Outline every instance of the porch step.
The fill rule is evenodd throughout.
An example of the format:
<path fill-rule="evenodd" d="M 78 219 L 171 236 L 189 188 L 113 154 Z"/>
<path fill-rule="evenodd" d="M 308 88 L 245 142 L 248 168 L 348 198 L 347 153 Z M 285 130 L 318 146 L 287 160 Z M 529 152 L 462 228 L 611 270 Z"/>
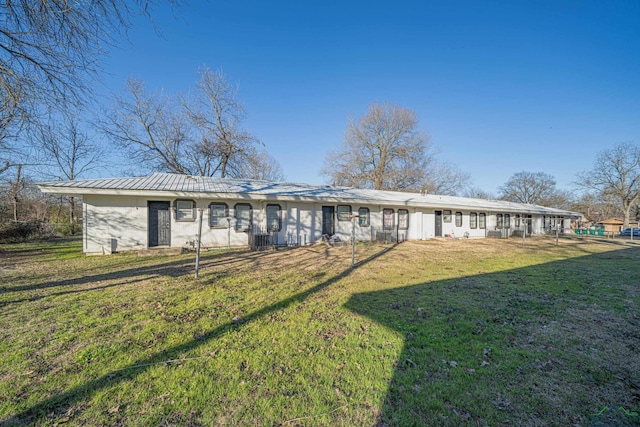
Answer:
<path fill-rule="evenodd" d="M 136 253 L 140 257 L 155 256 L 169 256 L 178 255 L 183 253 L 184 249 L 179 247 L 157 247 L 155 248 L 151 248 L 140 250 Z"/>

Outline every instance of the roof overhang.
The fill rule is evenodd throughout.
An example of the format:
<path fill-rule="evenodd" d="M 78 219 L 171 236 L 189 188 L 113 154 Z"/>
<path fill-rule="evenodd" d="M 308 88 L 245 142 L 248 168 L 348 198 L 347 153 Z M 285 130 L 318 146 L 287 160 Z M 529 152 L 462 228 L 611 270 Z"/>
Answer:
<path fill-rule="evenodd" d="M 435 200 L 425 201 L 418 198 L 409 198 L 402 200 L 389 200 L 357 197 L 313 196 L 282 193 L 278 194 L 212 192 L 125 189 L 73 187 L 43 184 L 37 184 L 43 193 L 50 193 L 81 197 L 97 195 L 110 196 L 128 196 L 154 198 L 183 198 L 203 200 L 280 201 L 318 203 L 346 203 L 367 205 L 415 207 L 439 209 L 458 209 L 468 211 L 478 211 L 544 215 L 553 216 L 567 216 L 573 218 L 580 218 L 583 214 L 543 207 L 531 207 L 524 205 L 506 205 L 500 206 L 491 201 L 484 202 L 478 199 L 472 199 L 474 204 L 467 204 L 456 201 L 445 199 L 441 201 Z"/>

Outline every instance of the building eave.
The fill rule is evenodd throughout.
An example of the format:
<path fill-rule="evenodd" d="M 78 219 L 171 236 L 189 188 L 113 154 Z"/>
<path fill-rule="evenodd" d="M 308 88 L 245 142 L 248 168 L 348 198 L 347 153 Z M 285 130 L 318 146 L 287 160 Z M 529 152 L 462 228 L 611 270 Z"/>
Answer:
<path fill-rule="evenodd" d="M 257 192 L 246 193 L 238 192 L 171 191 L 165 190 L 134 189 L 90 188 L 79 186 L 64 186 L 45 183 L 37 185 L 43 193 L 51 193 L 85 197 L 94 195 L 115 196 L 128 196 L 167 199 L 180 198 L 202 200 L 228 200 L 263 201 L 268 202 L 272 201 L 293 202 L 375 205 L 393 207 L 406 207 L 440 209 L 458 209 L 468 211 L 546 215 L 567 216 L 578 218 L 583 215 L 575 212 L 542 207 L 531 208 L 525 205 L 511 205 L 503 202 L 485 201 L 473 198 L 473 204 L 462 203 L 464 199 L 454 202 L 450 199 L 436 200 L 420 200 L 421 196 L 399 200 L 387 200 L 375 198 L 327 196 L 313 196 L 278 194 L 265 194 Z"/>

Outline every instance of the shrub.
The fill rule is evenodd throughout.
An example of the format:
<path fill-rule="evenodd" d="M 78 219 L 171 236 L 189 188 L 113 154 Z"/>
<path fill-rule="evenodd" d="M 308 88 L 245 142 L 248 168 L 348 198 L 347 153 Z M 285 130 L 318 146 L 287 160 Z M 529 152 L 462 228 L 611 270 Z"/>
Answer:
<path fill-rule="evenodd" d="M 55 231 L 60 234 L 64 236 L 70 236 L 80 234 L 82 231 L 82 226 L 78 224 L 73 225 L 69 223 L 65 223 L 63 224 L 56 224 L 55 227 Z"/>
<path fill-rule="evenodd" d="M 23 221 L 19 222 L 13 222 L 2 225 L 0 225 L 0 243 L 9 243 L 22 242 L 30 240 L 45 240 L 55 237 L 55 231 L 52 225 L 48 223 L 40 221 Z"/>

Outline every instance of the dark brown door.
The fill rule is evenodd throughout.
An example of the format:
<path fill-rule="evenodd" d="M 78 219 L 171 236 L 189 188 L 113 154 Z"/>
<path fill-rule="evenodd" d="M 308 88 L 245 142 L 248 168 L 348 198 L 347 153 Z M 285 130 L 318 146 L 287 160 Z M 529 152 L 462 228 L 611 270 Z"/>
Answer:
<path fill-rule="evenodd" d="M 532 233 L 532 215 L 527 215 L 525 222 L 526 227 L 526 231 L 527 235 L 531 235 Z"/>
<path fill-rule="evenodd" d="M 170 202 L 149 202 L 149 219 L 148 223 L 149 241 L 149 247 L 160 246 L 170 246 L 171 226 Z"/>
<path fill-rule="evenodd" d="M 442 211 L 435 211 L 435 233 L 434 233 L 436 237 L 442 237 Z"/>
<path fill-rule="evenodd" d="M 334 211 L 334 206 L 322 206 L 322 234 L 324 235 L 326 234 L 331 236 L 335 234 Z"/>

